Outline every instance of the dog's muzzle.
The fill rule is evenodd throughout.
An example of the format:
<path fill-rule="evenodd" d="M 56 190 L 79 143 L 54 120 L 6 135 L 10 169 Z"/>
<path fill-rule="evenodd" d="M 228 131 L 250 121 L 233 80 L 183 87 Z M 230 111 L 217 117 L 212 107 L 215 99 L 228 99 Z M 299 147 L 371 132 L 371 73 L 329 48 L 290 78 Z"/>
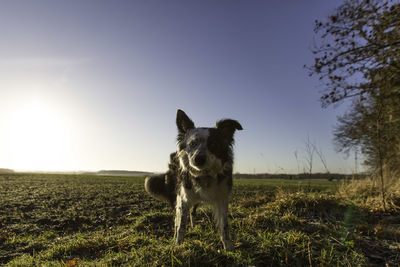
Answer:
<path fill-rule="evenodd" d="M 195 156 L 194 160 L 195 166 L 199 168 L 204 167 L 205 163 L 206 163 L 207 159 L 206 155 L 202 154 L 198 154 L 200 155 Z"/>

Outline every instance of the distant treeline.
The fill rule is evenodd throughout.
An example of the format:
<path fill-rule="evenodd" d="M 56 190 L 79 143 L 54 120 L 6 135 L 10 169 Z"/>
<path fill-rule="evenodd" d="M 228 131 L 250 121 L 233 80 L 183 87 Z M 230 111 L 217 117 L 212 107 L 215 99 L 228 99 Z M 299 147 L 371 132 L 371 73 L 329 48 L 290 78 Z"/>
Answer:
<path fill-rule="evenodd" d="M 237 173 L 233 174 L 234 179 L 235 178 L 250 179 L 323 179 L 332 180 L 351 179 L 349 178 L 356 179 L 362 179 L 366 177 L 368 175 L 364 174 L 350 174 L 328 173 L 317 173 L 309 174 L 305 173 L 297 174 L 271 174 L 267 173 L 257 174 L 250 174 Z"/>
<path fill-rule="evenodd" d="M 103 170 L 99 171 L 92 174 L 101 175 L 107 175 L 124 176 L 148 176 L 154 174 L 150 172 L 140 171 L 136 171 L 118 170 Z"/>
<path fill-rule="evenodd" d="M 0 173 L 13 173 L 14 171 L 15 170 L 4 168 L 0 168 Z"/>

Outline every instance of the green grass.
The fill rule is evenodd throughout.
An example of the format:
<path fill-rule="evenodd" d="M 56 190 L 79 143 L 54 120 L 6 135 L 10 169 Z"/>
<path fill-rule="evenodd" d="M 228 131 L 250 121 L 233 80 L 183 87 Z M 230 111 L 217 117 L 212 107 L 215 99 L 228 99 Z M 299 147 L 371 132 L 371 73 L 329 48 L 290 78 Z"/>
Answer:
<path fill-rule="evenodd" d="M 325 191 L 333 193 L 337 190 L 340 185 L 338 181 L 328 181 L 325 179 L 304 179 L 300 180 L 292 179 L 235 179 L 235 186 L 259 186 L 265 189 L 269 188 L 270 190 L 274 190 L 279 187 L 287 191 L 296 191 L 303 190 L 316 192 L 317 191 Z"/>
<path fill-rule="evenodd" d="M 173 244 L 173 213 L 167 205 L 153 199 L 145 193 L 143 186 L 144 178 L 73 175 L 29 174 L 0 174 L 0 265 L 13 266 L 211 266 L 348 266 L 383 265 L 396 266 L 400 265 L 400 214 L 386 214 L 373 212 L 357 204 L 340 198 L 336 193 L 339 184 L 322 180 L 235 180 L 230 209 L 230 225 L 234 252 L 224 252 L 214 227 L 210 208 L 205 206 L 198 209 L 195 227 L 187 229 L 184 243 L 178 247 Z"/>

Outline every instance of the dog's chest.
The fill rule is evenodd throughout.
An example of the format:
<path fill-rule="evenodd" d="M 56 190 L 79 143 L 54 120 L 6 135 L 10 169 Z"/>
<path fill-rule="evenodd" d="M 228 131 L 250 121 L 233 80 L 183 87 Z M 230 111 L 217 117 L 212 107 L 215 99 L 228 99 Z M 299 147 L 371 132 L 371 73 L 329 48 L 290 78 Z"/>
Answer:
<path fill-rule="evenodd" d="M 190 199 L 195 202 L 199 202 L 202 201 L 208 203 L 214 203 L 219 201 L 222 199 L 227 199 L 230 191 L 227 183 L 227 179 L 220 179 L 214 178 L 210 176 L 204 177 L 198 177 L 193 179 L 192 183 L 192 187 L 187 192 Z"/>

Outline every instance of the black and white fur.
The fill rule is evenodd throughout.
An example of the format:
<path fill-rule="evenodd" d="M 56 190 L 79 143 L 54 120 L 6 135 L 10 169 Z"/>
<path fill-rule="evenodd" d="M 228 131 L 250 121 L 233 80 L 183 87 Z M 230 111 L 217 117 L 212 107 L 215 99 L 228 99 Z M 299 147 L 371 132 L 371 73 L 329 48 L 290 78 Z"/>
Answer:
<path fill-rule="evenodd" d="M 182 242 L 185 230 L 185 224 L 190 210 L 194 210 L 200 202 L 205 202 L 213 207 L 215 221 L 220 233 L 220 237 L 225 250 L 232 250 L 228 228 L 228 203 L 232 187 L 232 174 L 233 156 L 232 147 L 234 142 L 233 135 L 236 130 L 242 130 L 242 126 L 237 121 L 229 119 L 225 119 L 217 122 L 215 128 L 196 128 L 193 122 L 181 109 L 177 111 L 176 123 L 178 128 L 177 147 L 177 151 L 170 156 L 169 170 L 164 174 L 156 176 L 147 177 L 145 181 L 145 188 L 148 193 L 155 198 L 160 200 L 169 202 L 176 212 L 175 217 L 175 241 L 178 245 Z M 190 220 L 193 227 L 192 211 L 190 212 Z"/>

